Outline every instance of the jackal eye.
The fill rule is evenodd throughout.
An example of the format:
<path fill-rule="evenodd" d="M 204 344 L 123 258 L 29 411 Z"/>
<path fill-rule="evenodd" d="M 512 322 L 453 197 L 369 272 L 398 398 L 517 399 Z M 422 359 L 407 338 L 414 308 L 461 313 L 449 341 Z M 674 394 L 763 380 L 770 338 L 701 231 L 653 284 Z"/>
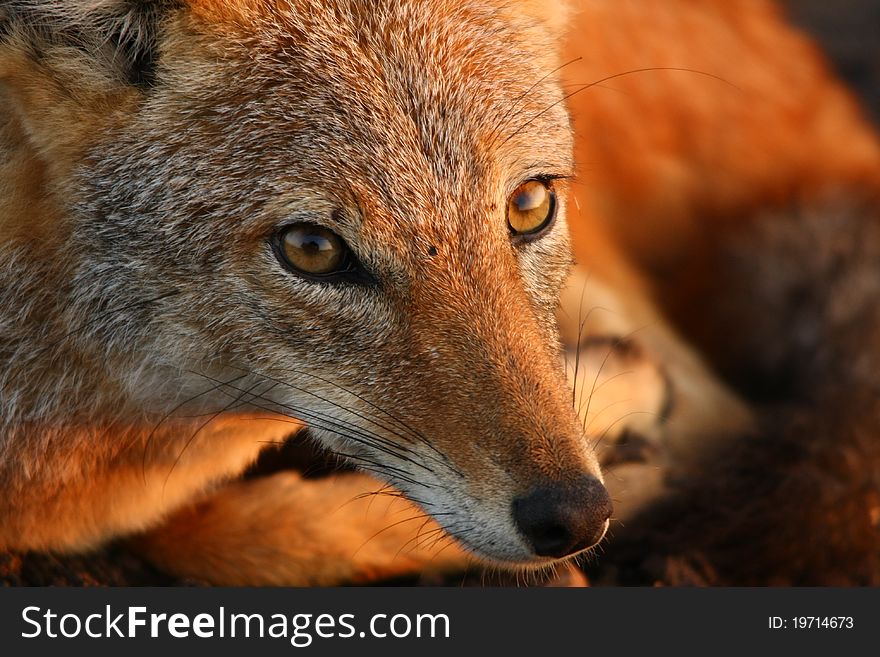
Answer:
<path fill-rule="evenodd" d="M 523 183 L 513 192 L 508 201 L 507 212 L 507 219 L 509 228 L 513 236 L 521 236 L 526 239 L 534 239 L 551 225 L 555 217 L 556 205 L 556 194 L 547 182 L 532 179 Z"/>
<path fill-rule="evenodd" d="M 277 256 L 284 264 L 298 273 L 314 277 L 326 277 L 352 270 L 353 257 L 347 245 L 337 234 L 326 228 L 311 223 L 301 222 L 287 226 L 276 237 L 273 245 Z"/>

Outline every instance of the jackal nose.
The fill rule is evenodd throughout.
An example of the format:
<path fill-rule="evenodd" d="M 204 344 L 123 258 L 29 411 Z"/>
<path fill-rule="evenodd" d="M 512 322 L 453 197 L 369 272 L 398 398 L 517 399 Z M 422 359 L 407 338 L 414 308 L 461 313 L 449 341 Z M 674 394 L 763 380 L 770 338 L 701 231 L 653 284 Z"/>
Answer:
<path fill-rule="evenodd" d="M 597 543 L 603 536 L 612 511 L 611 500 L 605 487 L 594 477 L 584 476 L 573 484 L 544 486 L 535 489 L 524 496 L 514 499 L 512 506 L 513 516 L 519 529 L 529 542 L 535 555 L 560 558 L 576 553 Z"/>

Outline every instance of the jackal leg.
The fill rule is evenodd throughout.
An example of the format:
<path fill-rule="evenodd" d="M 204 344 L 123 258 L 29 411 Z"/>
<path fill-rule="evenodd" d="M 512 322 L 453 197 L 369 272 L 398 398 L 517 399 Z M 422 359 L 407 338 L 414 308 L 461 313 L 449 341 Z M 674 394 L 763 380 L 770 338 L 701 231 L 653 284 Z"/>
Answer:
<path fill-rule="evenodd" d="M 162 526 L 134 540 L 136 549 L 161 568 L 175 575 L 194 578 L 218 585 L 331 585 L 362 583 L 429 572 L 465 570 L 471 558 L 423 512 L 372 477 L 355 473 L 310 480 L 289 471 L 270 476 L 231 483 L 197 504 L 172 515 Z"/>
<path fill-rule="evenodd" d="M 589 277 L 584 270 L 576 268 L 562 297 L 561 327 L 569 375 L 574 388 L 573 400 L 588 438 L 593 441 L 615 504 L 615 519 L 624 521 L 666 493 L 666 481 L 691 473 L 704 451 L 722 441 L 739 438 L 751 427 L 752 417 L 746 405 L 715 376 L 696 353 L 678 336 L 640 289 L 623 291 L 606 286 L 598 277 Z"/>

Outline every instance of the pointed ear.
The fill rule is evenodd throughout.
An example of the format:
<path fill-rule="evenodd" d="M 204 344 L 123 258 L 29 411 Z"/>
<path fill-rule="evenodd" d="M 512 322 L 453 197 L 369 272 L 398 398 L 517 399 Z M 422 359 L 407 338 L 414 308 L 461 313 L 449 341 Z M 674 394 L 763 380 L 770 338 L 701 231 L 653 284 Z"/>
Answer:
<path fill-rule="evenodd" d="M 80 151 L 93 135 L 99 134 L 101 125 L 138 96 L 152 83 L 160 8 L 169 4 L 163 1 L 117 0 L 8 0 L 0 9 L 0 110 L 10 116 L 36 153 L 48 163 L 62 163 Z"/>

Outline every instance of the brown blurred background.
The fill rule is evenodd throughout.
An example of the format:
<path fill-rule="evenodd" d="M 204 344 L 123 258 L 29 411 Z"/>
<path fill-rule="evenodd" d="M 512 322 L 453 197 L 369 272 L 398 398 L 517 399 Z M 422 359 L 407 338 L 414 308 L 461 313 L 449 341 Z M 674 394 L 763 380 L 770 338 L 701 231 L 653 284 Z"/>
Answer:
<path fill-rule="evenodd" d="M 783 0 L 794 21 L 816 37 L 832 60 L 838 72 L 862 98 L 875 123 L 880 126 L 880 0 Z"/>

